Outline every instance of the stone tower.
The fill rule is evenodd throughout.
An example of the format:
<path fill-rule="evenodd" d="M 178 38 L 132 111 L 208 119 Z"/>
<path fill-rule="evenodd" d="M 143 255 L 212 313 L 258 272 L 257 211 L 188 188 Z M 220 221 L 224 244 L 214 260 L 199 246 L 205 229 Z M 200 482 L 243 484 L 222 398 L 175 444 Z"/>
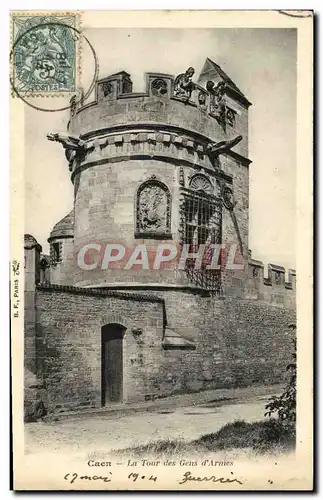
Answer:
<path fill-rule="evenodd" d="M 248 165 L 248 108 L 250 103 L 223 71 L 216 71 L 217 66 L 207 59 L 198 84 L 194 82 L 194 69 L 190 68 L 175 78 L 169 74 L 146 73 L 146 92 L 133 94 L 131 76 L 124 71 L 97 81 L 95 101 L 81 107 L 72 106 L 67 136 L 51 134 L 49 138 L 63 143 L 69 163 L 74 190 L 74 269 L 72 281 L 75 286 L 111 286 L 124 289 L 153 288 L 212 291 L 232 286 L 232 275 L 241 280 L 245 274 L 226 271 L 208 271 L 205 266 L 197 272 L 192 264 L 181 271 L 178 267 L 178 257 L 162 269 L 152 269 L 152 260 L 159 244 L 175 244 L 179 255 L 185 244 L 188 252 L 202 244 L 235 244 L 241 256 L 247 260 L 248 250 Z M 143 244 L 148 253 L 149 267 L 135 265 L 128 269 L 125 265 L 111 266 L 102 265 L 106 244 L 119 244 L 126 248 L 124 265 L 136 246 Z M 66 225 L 65 217 L 54 230 L 50 238 L 53 254 L 67 245 L 66 235 L 59 233 L 60 227 Z M 52 282 L 70 285 L 71 277 L 64 272 L 58 273 L 56 266 Z M 77 254 L 87 248 L 87 268 L 77 265 Z M 66 263 L 59 267 L 66 269 Z"/>

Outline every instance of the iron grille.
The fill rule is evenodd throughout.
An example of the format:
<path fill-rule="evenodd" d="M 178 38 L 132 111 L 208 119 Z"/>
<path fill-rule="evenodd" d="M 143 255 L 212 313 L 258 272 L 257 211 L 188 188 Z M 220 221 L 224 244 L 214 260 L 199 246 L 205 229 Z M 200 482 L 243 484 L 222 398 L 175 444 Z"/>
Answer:
<path fill-rule="evenodd" d="M 211 264 L 214 250 L 210 245 L 215 244 L 220 244 L 222 237 L 222 208 L 221 201 L 217 198 L 204 192 L 197 192 L 186 189 L 182 191 L 181 212 L 181 243 L 188 245 L 189 253 L 196 253 L 199 249 L 200 245 L 205 245 L 203 258 L 200 269 L 195 269 L 195 258 L 186 259 L 185 268 L 186 275 L 191 283 L 198 287 L 212 291 L 218 292 L 220 290 L 221 278 L 220 270 L 214 269 L 207 269 L 207 266 Z"/>

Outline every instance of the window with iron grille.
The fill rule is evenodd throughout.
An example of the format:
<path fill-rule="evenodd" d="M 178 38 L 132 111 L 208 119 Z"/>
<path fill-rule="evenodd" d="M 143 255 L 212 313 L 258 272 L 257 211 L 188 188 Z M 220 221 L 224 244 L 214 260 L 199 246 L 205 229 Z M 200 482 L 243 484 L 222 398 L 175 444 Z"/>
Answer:
<path fill-rule="evenodd" d="M 196 192 L 184 188 L 182 193 L 181 214 L 181 222 L 182 244 L 189 245 L 189 252 L 194 253 L 198 252 L 200 245 L 205 245 L 204 254 L 202 264 L 200 269 L 195 269 L 195 258 L 187 259 L 185 269 L 187 275 L 192 283 L 198 286 L 211 290 L 217 290 L 220 285 L 220 271 L 216 269 L 207 269 L 207 266 L 211 264 L 214 249 L 209 246 L 221 243 L 222 210 L 220 200 L 214 196 L 203 192 Z"/>

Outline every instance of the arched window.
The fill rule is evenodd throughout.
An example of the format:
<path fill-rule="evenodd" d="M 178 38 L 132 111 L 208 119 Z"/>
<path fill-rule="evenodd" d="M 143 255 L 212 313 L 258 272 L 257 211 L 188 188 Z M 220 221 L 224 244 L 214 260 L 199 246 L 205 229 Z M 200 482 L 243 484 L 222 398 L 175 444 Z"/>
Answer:
<path fill-rule="evenodd" d="M 140 185 L 137 192 L 136 207 L 136 232 L 135 236 L 139 238 L 143 238 L 164 239 L 171 238 L 171 196 L 169 190 L 165 184 L 154 178 L 152 178 Z"/>

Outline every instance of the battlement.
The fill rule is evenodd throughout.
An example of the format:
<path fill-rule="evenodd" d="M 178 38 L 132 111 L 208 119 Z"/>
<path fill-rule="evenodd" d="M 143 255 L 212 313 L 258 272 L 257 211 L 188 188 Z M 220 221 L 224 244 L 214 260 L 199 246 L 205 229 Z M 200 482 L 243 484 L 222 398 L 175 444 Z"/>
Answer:
<path fill-rule="evenodd" d="M 197 108 L 204 112 L 208 113 L 211 117 L 221 122 L 219 115 L 216 110 L 216 107 L 212 106 L 212 93 L 195 82 L 191 93 L 186 95 L 177 95 L 175 83 L 176 76 L 162 73 L 145 73 L 145 92 L 134 92 L 130 75 L 124 71 L 104 78 L 97 81 L 95 101 L 82 106 L 81 109 L 85 109 L 106 100 L 108 101 L 128 99 L 141 99 L 147 97 L 163 97 L 179 101 L 185 105 Z M 233 92 L 232 87 L 226 86 L 223 91 L 228 97 L 234 95 L 240 104 L 247 108 L 250 106 L 250 102 L 241 94 Z M 230 108 L 228 103 L 226 108 L 235 114 L 239 113 L 238 109 Z"/>
<path fill-rule="evenodd" d="M 279 265 L 270 263 L 267 267 L 267 275 L 265 278 L 265 267 L 262 261 L 249 258 L 248 267 L 248 276 L 245 289 L 246 291 L 246 297 L 265 301 L 266 302 L 284 305 L 288 307 L 294 307 L 296 298 L 296 271 L 293 269 L 288 269 L 286 281 L 286 271 L 284 267 Z"/>
<path fill-rule="evenodd" d="M 204 86 L 192 81 L 193 68 L 188 68 L 185 73 L 176 76 L 163 73 L 145 73 L 145 87 L 144 92 L 133 92 L 133 86 L 130 74 L 124 71 L 102 78 L 96 82 L 94 102 L 85 103 L 76 99 L 71 104 L 71 115 L 68 128 L 69 132 L 85 139 L 100 135 L 114 127 L 122 126 L 126 129 L 134 125 L 145 125 L 152 124 L 162 127 L 176 127 L 200 136 L 203 139 L 216 142 L 239 136 L 244 132 L 241 143 L 236 146 L 235 151 L 244 158 L 248 158 L 248 138 L 246 132 L 248 128 L 248 108 L 251 104 L 244 95 L 236 90 L 230 81 L 218 80 L 208 80 Z"/>
<path fill-rule="evenodd" d="M 296 271 L 293 269 L 288 269 L 288 281 L 285 280 L 286 271 L 284 267 L 274 264 L 269 263 L 267 267 L 268 275 L 266 278 L 264 275 L 264 265 L 262 261 L 251 259 L 248 263 L 249 273 L 248 271 L 249 278 L 253 278 L 255 282 L 262 281 L 265 286 L 280 286 L 285 288 L 289 290 L 296 290 Z"/>

